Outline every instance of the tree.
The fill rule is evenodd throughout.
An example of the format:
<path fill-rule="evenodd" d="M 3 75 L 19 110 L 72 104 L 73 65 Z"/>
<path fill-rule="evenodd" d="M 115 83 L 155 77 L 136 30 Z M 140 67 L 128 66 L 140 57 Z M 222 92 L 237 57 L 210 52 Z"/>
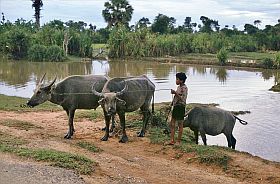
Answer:
<path fill-rule="evenodd" d="M 35 8 L 35 13 L 34 15 L 36 22 L 37 27 L 40 27 L 40 14 L 41 8 L 43 5 L 43 4 L 42 0 L 30 0 L 33 2 L 32 7 Z"/>
<path fill-rule="evenodd" d="M 192 31 L 193 24 L 191 22 L 191 17 L 186 17 L 184 23 L 184 28 L 185 28 L 187 32 L 192 32 L 193 30 Z"/>
<path fill-rule="evenodd" d="M 105 10 L 102 11 L 103 18 L 104 18 L 108 25 L 108 27 L 112 27 L 117 25 L 121 23 L 122 24 L 126 25 L 128 27 L 130 19 L 131 20 L 134 9 L 132 7 L 128 2 L 127 0 L 109 0 L 109 2 L 105 2 L 104 5 L 105 6 Z"/>
<path fill-rule="evenodd" d="M 203 25 L 200 29 L 201 32 L 205 32 L 208 33 L 212 32 L 211 25 L 211 21 L 208 17 L 202 16 L 200 18 L 201 22 L 202 20 Z"/>
<path fill-rule="evenodd" d="M 254 24 L 257 28 L 261 23 L 261 21 L 259 20 L 255 20 L 254 23 Z"/>
<path fill-rule="evenodd" d="M 152 24 L 151 28 L 153 32 L 157 32 L 161 34 L 172 32 L 170 31 L 174 29 L 174 24 L 176 23 L 176 19 L 173 17 L 169 17 L 165 15 L 161 14 L 158 14 L 158 16 L 156 16 L 153 24 Z"/>
<path fill-rule="evenodd" d="M 219 31 L 220 27 L 220 24 L 219 26 L 218 21 L 207 18 L 209 17 L 201 16 L 200 19 L 202 21 L 203 25 L 200 30 L 201 32 L 205 32 L 208 33 L 213 32 L 213 28 L 212 30 L 213 27 L 216 31 Z"/>
<path fill-rule="evenodd" d="M 244 31 L 248 33 L 246 34 L 253 34 L 257 33 L 258 29 L 258 28 L 250 24 L 245 24 L 244 27 Z"/>
<path fill-rule="evenodd" d="M 143 17 L 137 22 L 136 27 L 137 28 L 147 28 L 149 24 L 151 24 L 148 18 Z"/>

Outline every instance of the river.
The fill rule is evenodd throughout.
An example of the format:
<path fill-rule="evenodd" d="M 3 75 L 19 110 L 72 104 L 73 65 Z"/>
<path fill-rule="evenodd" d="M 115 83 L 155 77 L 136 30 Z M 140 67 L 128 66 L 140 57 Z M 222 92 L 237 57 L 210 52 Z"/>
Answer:
<path fill-rule="evenodd" d="M 164 64 L 155 62 L 133 61 L 126 62 L 122 61 L 117 62 L 97 61 L 89 62 L 40 63 L 32 62 L 0 62 L 0 94 L 13 96 L 28 97 L 32 95 L 36 85 L 36 81 L 46 72 L 46 83 L 49 82 L 57 75 L 57 82 L 70 75 L 99 74 L 106 74 L 111 77 L 126 76 L 135 76 L 145 74 L 156 84 L 155 102 L 171 101 L 172 97 L 168 89 L 176 89 L 175 76 L 176 72 L 185 72 L 188 77 L 185 84 L 189 87 L 188 103 L 217 103 L 221 108 L 232 111 L 250 111 L 251 113 L 239 115 L 240 118 L 246 120 L 249 124 L 245 126 L 240 124 L 237 120 L 233 133 L 237 140 L 236 149 L 240 151 L 244 151 L 269 160 L 280 162 L 280 97 L 280 93 L 276 93 L 269 90 L 275 83 L 279 75 L 276 71 L 255 69 L 227 68 L 212 66 L 184 65 L 176 64 Z M 216 145 L 227 146 L 227 141 L 223 134 L 218 136 L 207 136 L 209 145 Z"/>

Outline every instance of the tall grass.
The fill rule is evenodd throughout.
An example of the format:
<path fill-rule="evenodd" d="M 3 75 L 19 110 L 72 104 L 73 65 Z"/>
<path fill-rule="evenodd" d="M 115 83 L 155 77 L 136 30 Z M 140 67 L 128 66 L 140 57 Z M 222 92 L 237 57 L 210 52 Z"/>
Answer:
<path fill-rule="evenodd" d="M 217 53 L 220 49 L 225 48 L 229 51 L 255 51 L 257 47 L 256 41 L 247 34 L 245 38 L 243 35 L 235 35 L 231 37 L 228 37 L 221 33 L 214 33 L 210 34 L 206 33 L 199 33 L 193 34 L 182 32 L 184 33 L 172 34 L 166 34 L 162 35 L 150 32 L 148 29 L 138 29 L 134 32 L 129 31 L 125 26 L 120 26 L 113 29 L 110 35 L 108 43 L 109 49 L 109 56 L 113 58 L 119 58 L 132 57 L 136 58 L 143 57 L 152 57 L 175 56 L 181 55 L 189 53 Z"/>

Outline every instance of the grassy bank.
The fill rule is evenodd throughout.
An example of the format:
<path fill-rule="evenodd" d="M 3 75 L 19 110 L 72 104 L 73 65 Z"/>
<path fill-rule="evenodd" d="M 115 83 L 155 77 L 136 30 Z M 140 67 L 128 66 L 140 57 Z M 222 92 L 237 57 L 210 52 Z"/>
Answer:
<path fill-rule="evenodd" d="M 246 67 L 261 68 L 265 68 L 264 64 L 263 66 L 263 61 L 265 58 L 269 58 L 273 59 L 276 55 L 273 53 L 269 53 L 249 52 L 231 52 L 230 54 L 229 52 L 227 63 L 226 61 L 226 66 Z M 167 63 L 174 63 L 189 64 L 210 65 L 220 65 L 220 64 L 217 58 L 216 54 L 205 54 L 189 53 L 191 54 L 187 54 L 178 56 L 174 56 L 156 57 L 157 58 L 152 57 L 148 57 L 142 58 L 142 60 L 155 61 Z"/>
<path fill-rule="evenodd" d="M 46 162 L 50 163 L 50 165 L 64 168 L 73 170 L 81 174 L 91 174 L 93 171 L 96 164 L 91 160 L 83 156 L 55 150 L 49 149 L 41 149 L 29 148 L 27 147 L 28 141 L 22 139 L 18 137 L 13 136 L 0 131 L 0 152 L 9 153 L 16 155 L 23 158 L 36 160 L 34 161 Z"/>

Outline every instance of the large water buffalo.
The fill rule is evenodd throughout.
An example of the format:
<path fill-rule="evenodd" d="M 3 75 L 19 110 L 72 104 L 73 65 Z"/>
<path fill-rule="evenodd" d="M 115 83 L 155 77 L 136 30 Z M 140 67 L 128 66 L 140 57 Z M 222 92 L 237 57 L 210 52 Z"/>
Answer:
<path fill-rule="evenodd" d="M 95 84 L 94 86 L 96 90 L 101 92 L 105 83 L 107 82 L 108 78 L 104 76 L 98 75 L 78 75 L 70 76 L 62 80 L 62 81 L 55 85 L 56 77 L 48 86 L 43 86 L 43 82 L 45 74 L 41 79 L 35 90 L 33 95 L 27 103 L 27 105 L 33 107 L 40 104 L 44 103 L 45 101 L 49 101 L 56 104 L 61 105 L 66 112 L 68 116 L 68 121 L 69 129 L 67 133 L 64 138 L 70 139 L 74 132 L 74 128 L 73 121 L 76 109 L 96 109 L 99 105 L 98 101 L 100 97 L 95 95 L 92 92 L 92 85 Z"/>
<path fill-rule="evenodd" d="M 110 117 L 115 114 L 118 114 L 120 121 L 122 129 L 122 137 L 119 142 L 125 143 L 129 140 L 126 134 L 125 127 L 125 112 L 131 112 L 136 110 L 140 108 L 143 114 L 143 124 L 142 129 L 138 135 L 140 137 L 144 137 L 147 123 L 151 115 L 149 108 L 152 99 L 154 95 L 155 85 L 149 80 L 147 76 L 143 75 L 138 77 L 118 78 L 114 78 L 106 82 L 101 93 L 98 92 L 94 86 L 92 90 L 94 94 L 101 97 L 101 101 L 100 99 L 99 102 L 103 108 L 106 126 L 105 134 L 101 141 L 107 141 L 109 136 L 109 129 Z M 152 103 L 152 108 L 153 110 L 154 103 Z"/>
<path fill-rule="evenodd" d="M 188 112 L 187 117 L 185 117 L 184 123 L 184 127 L 190 127 L 190 129 L 194 131 L 197 145 L 198 143 L 198 132 L 199 132 L 202 138 L 204 145 L 207 145 L 206 140 L 206 134 L 214 136 L 222 133 L 226 136 L 228 143 L 228 147 L 235 149 L 236 141 L 236 140 L 232 134 L 236 119 L 238 119 L 241 124 L 246 125 L 247 123 L 246 121 L 242 120 L 230 112 L 221 109 L 216 107 L 202 106 L 197 106 L 199 107 L 195 107 Z"/>

